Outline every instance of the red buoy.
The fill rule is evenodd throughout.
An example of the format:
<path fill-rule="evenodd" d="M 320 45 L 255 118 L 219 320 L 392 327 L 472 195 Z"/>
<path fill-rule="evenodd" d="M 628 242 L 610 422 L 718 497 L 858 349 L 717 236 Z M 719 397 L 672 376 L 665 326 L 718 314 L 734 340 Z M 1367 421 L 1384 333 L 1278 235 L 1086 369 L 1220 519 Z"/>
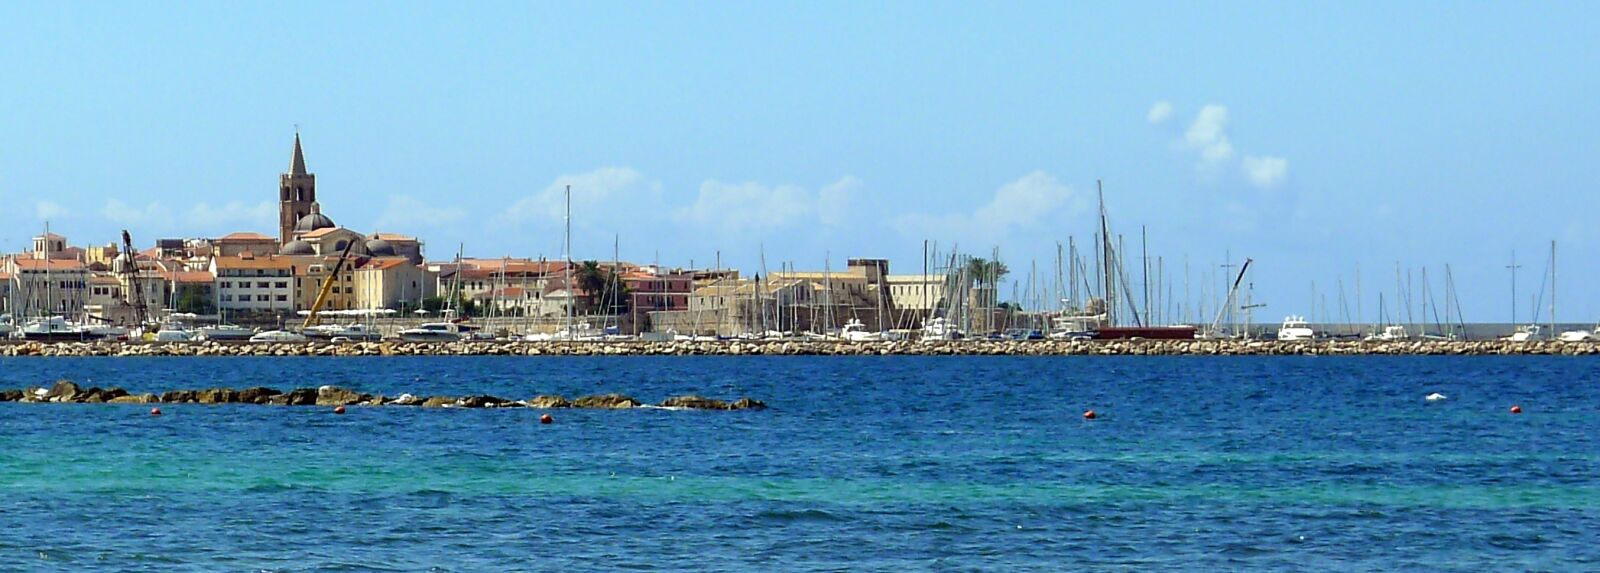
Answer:
<path fill-rule="evenodd" d="M 1092 420 L 1097 418 L 1097 414 L 1093 409 L 1085 411 L 1082 417 L 1087 420 Z"/>
<path fill-rule="evenodd" d="M 1515 414 L 1521 414 L 1522 410 L 1519 405 L 1513 405 L 1510 409 L 1510 413 Z"/>
<path fill-rule="evenodd" d="M 336 414 L 342 415 L 346 412 L 346 408 L 342 405 L 335 407 L 333 411 L 335 415 Z"/>
<path fill-rule="evenodd" d="M 539 421 L 542 424 L 552 424 L 554 420 L 550 414 L 547 413 L 540 416 Z"/>
<path fill-rule="evenodd" d="M 155 407 L 150 410 L 150 416 L 161 416 L 162 412 L 159 407 Z"/>

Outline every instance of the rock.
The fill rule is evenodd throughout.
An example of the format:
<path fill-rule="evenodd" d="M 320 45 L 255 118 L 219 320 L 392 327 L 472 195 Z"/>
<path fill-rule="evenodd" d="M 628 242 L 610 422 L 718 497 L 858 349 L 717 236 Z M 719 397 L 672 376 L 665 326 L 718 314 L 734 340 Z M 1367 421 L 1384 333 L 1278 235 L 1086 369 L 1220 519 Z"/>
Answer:
<path fill-rule="evenodd" d="M 71 402 L 81 391 L 78 385 L 71 381 L 62 379 L 56 382 L 43 396 L 44 401 L 55 402 Z"/>
<path fill-rule="evenodd" d="M 658 406 L 670 408 L 682 408 L 702 410 L 726 410 L 731 408 L 727 402 L 698 396 L 688 395 L 683 396 L 672 397 L 662 401 Z"/>
<path fill-rule="evenodd" d="M 265 387 L 253 387 L 238 391 L 237 401 L 241 403 L 256 404 L 268 404 L 271 398 L 282 393 L 277 390 Z"/>
<path fill-rule="evenodd" d="M 360 394 L 345 388 L 334 386 L 322 386 L 317 391 L 317 397 L 314 403 L 318 406 L 337 406 L 354 404 L 370 399 L 370 395 Z"/>
<path fill-rule="evenodd" d="M 156 395 L 148 393 L 136 395 L 125 395 L 109 399 L 107 403 L 114 403 L 118 404 L 127 403 L 140 404 L 151 403 L 155 403 L 160 401 Z"/>
<path fill-rule="evenodd" d="M 614 393 L 595 396 L 585 396 L 577 398 L 573 403 L 573 407 L 582 408 L 613 409 L 637 408 L 643 404 L 629 396 Z"/>
<path fill-rule="evenodd" d="M 268 398 L 268 404 L 276 405 L 299 406 L 307 406 L 317 404 L 318 390 L 310 388 L 298 388 L 284 394 L 273 395 Z"/>
<path fill-rule="evenodd" d="M 469 408 L 502 407 L 516 404 L 512 401 L 497 397 L 485 395 L 475 395 L 461 398 L 457 403 L 458 406 Z"/>
<path fill-rule="evenodd" d="M 729 410 L 763 410 L 768 408 L 764 402 L 746 397 L 743 397 L 729 405 Z"/>
<path fill-rule="evenodd" d="M 388 403 L 395 405 L 408 406 L 418 405 L 422 403 L 422 399 L 408 393 L 400 395 L 398 398 Z"/>
<path fill-rule="evenodd" d="M 455 398 L 446 396 L 435 396 L 427 398 L 420 406 L 426 408 L 453 407 L 457 401 Z"/>
<path fill-rule="evenodd" d="M 239 400 L 239 395 L 237 391 L 227 388 L 214 388 L 197 391 L 195 394 L 195 401 L 204 404 L 221 404 L 234 403 Z"/>
<path fill-rule="evenodd" d="M 20 401 L 23 399 L 24 395 L 23 391 L 19 390 L 6 390 L 4 391 L 0 391 L 0 402 L 11 402 Z"/>
<path fill-rule="evenodd" d="M 569 408 L 574 405 L 571 401 L 562 396 L 556 395 L 540 395 L 526 401 L 526 406 L 534 408 Z"/>
<path fill-rule="evenodd" d="M 192 390 L 174 390 L 163 393 L 160 397 L 161 403 L 187 403 L 196 401 L 196 392 Z"/>

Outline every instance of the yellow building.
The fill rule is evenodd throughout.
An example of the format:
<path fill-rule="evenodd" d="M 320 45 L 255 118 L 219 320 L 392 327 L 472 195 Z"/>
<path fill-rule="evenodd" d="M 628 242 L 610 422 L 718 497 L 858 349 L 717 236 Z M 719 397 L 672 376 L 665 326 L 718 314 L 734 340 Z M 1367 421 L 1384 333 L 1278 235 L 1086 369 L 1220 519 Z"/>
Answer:
<path fill-rule="evenodd" d="M 402 305 L 408 308 L 420 307 L 422 299 L 434 296 L 436 280 L 429 271 L 412 263 L 406 256 L 372 258 L 354 271 L 355 309 L 379 309 L 388 308 L 399 309 Z"/>

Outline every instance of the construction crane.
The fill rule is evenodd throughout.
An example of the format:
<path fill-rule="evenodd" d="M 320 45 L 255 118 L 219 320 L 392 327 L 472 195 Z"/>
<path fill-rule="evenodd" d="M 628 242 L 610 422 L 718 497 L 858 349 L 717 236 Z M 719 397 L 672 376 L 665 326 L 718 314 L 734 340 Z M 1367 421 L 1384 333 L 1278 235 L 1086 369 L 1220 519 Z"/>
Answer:
<path fill-rule="evenodd" d="M 318 324 L 318 313 L 325 302 L 334 286 L 339 274 L 349 259 L 351 251 L 355 244 L 355 240 L 351 240 L 346 246 L 332 270 L 325 278 L 318 295 L 308 313 L 302 327 L 302 331 Z"/>
<path fill-rule="evenodd" d="M 126 294 L 132 296 L 124 296 L 124 302 L 131 306 L 134 312 L 135 323 L 140 326 L 145 326 L 148 321 L 148 311 L 139 278 L 137 261 L 130 234 L 127 230 L 122 230 L 122 236 L 123 252 L 121 256 L 122 268 L 116 270 L 125 277 L 128 285 L 128 290 Z"/>

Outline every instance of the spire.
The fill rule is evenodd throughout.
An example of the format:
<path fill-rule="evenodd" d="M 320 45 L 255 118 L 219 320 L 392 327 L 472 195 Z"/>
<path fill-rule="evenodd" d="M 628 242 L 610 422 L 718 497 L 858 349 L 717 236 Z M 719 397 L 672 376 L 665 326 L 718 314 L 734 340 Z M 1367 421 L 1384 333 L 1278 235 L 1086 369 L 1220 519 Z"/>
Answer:
<path fill-rule="evenodd" d="M 306 175 L 307 171 L 304 158 L 300 139 L 298 131 L 296 131 L 293 155 L 289 174 L 294 175 Z"/>

